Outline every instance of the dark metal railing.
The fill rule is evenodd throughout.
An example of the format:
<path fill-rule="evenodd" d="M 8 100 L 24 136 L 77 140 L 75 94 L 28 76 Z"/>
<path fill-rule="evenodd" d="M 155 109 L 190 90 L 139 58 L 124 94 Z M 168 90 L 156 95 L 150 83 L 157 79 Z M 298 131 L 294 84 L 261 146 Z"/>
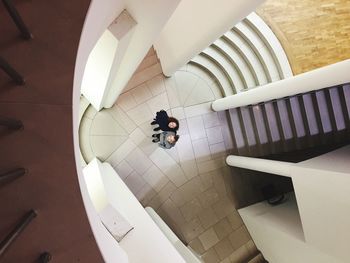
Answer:
<path fill-rule="evenodd" d="M 11 170 L 0 174 L 0 186 L 7 182 L 12 181 L 24 175 L 25 175 L 26 171 L 24 168 L 19 168 Z"/>
<path fill-rule="evenodd" d="M 26 213 L 20 221 L 15 227 L 0 243 L 0 257 L 3 255 L 8 248 L 23 231 L 29 224 L 37 215 L 36 211 L 32 210 L 31 210 L 27 213 Z"/>
<path fill-rule="evenodd" d="M 46 263 L 50 261 L 51 261 L 52 257 L 52 255 L 48 252 L 43 252 L 39 257 L 38 263 Z"/>
<path fill-rule="evenodd" d="M 15 83 L 19 85 L 24 85 L 25 83 L 25 79 L 9 64 L 4 58 L 0 57 L 0 67 Z"/>
<path fill-rule="evenodd" d="M 0 117 L 0 126 L 4 126 L 8 128 L 8 129 L 15 130 L 19 130 L 24 128 L 23 123 L 19 120 L 2 117 Z"/>
<path fill-rule="evenodd" d="M 33 37 L 29 30 L 25 24 L 23 20 L 13 3 L 12 0 L 2 0 L 3 3 L 9 14 L 16 25 L 19 31 L 20 31 L 23 38 L 29 40 L 27 39 L 32 39 Z"/>

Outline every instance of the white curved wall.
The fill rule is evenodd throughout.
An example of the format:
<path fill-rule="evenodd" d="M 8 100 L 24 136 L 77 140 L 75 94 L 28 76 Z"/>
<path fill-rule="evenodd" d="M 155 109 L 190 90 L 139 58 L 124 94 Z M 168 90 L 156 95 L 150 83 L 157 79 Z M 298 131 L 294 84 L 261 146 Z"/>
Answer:
<path fill-rule="evenodd" d="M 191 59 L 198 54 L 249 14 L 257 8 L 265 0 L 219 0 L 215 1 L 209 0 L 182 0 L 178 7 L 164 28 L 154 45 L 161 63 L 164 75 L 171 76 L 177 70 L 187 63 Z"/>
<path fill-rule="evenodd" d="M 85 180 L 82 172 L 80 156 L 78 128 L 79 130 L 79 105 L 81 92 L 81 88 L 85 67 L 90 53 L 101 36 L 116 17 L 125 9 L 137 20 L 138 24 L 147 24 L 148 26 L 138 27 L 139 37 L 134 36 L 133 41 L 128 50 L 128 55 L 124 57 L 123 63 L 125 68 L 121 75 L 120 81 L 112 93 L 110 101 L 112 105 L 147 52 L 152 44 L 154 39 L 167 19 L 178 4 L 179 0 L 147 0 L 143 1 L 133 0 L 92 0 L 86 17 L 79 45 L 75 67 L 73 93 L 73 128 L 74 148 L 77 173 L 82 196 L 89 221 L 96 241 L 99 247 L 105 262 L 113 262 L 124 263 L 128 262 L 128 257 L 126 253 L 112 237 L 102 224 L 89 196 Z M 136 247 L 135 253 L 138 252 Z"/>

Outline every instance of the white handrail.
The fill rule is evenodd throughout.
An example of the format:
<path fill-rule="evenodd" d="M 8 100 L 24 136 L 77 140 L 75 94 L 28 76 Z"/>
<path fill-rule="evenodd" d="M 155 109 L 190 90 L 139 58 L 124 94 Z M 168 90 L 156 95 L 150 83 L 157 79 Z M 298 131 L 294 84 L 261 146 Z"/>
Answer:
<path fill-rule="evenodd" d="M 281 98 L 311 91 L 348 83 L 350 82 L 350 59 L 348 59 L 343 61 L 304 73 L 288 78 L 251 89 L 245 92 L 240 93 L 217 100 L 213 102 L 212 107 L 213 111 L 220 111 L 263 102 Z"/>
<path fill-rule="evenodd" d="M 289 162 L 277 161 L 257 158 L 251 157 L 245 157 L 241 156 L 229 155 L 226 159 L 226 163 L 231 166 L 248 169 L 258 171 L 274 174 L 289 177 L 291 177 L 291 169 L 294 164 Z"/>

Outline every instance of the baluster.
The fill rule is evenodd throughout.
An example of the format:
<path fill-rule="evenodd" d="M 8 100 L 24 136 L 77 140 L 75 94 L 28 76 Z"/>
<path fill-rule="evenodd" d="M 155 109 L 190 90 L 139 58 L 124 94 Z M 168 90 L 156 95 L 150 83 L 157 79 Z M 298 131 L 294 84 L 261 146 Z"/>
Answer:
<path fill-rule="evenodd" d="M 15 227 L 0 243 L 0 257 L 3 255 L 8 248 L 15 240 L 21 233 L 37 215 L 36 211 L 32 210 L 31 210 L 27 213 L 26 213 L 20 221 Z"/>
<path fill-rule="evenodd" d="M 26 171 L 24 168 L 19 168 L 11 170 L 0 174 L 0 185 L 2 185 L 7 182 L 12 181 L 20 177 L 21 176 L 25 175 Z"/>
<path fill-rule="evenodd" d="M 4 126 L 8 128 L 8 129 L 15 130 L 23 129 L 24 128 L 23 123 L 19 120 L 2 117 L 0 117 L 0 126 Z"/>
<path fill-rule="evenodd" d="M 17 10 L 12 1 L 13 0 L 2 0 L 4 5 L 12 19 L 21 33 L 22 37 L 27 40 L 32 39 L 33 37 Z"/>
<path fill-rule="evenodd" d="M 0 57 L 0 68 L 11 78 L 15 81 L 15 83 L 19 85 L 24 85 L 25 83 L 25 81 L 23 77 L 7 62 L 4 58 Z"/>
<path fill-rule="evenodd" d="M 52 256 L 49 252 L 45 252 L 41 254 L 39 258 L 38 263 L 46 263 L 50 261 L 51 261 L 52 257 Z"/>

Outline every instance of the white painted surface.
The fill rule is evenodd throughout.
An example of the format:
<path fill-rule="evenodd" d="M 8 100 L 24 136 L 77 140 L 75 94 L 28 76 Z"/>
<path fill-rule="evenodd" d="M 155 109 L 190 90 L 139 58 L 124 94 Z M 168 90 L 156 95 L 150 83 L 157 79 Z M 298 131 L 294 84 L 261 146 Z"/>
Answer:
<path fill-rule="evenodd" d="M 128 82 L 157 37 L 163 27 L 177 6 L 180 0 L 167 0 L 163 1 L 159 0 L 155 1 L 151 0 L 140 1 L 136 0 L 92 0 L 85 22 L 79 46 L 76 63 L 74 83 L 74 87 L 80 87 L 82 82 L 85 66 L 88 60 L 89 55 L 96 43 L 103 33 L 125 8 L 137 24 L 134 30 L 133 34 L 128 43 L 127 48 L 123 47 L 125 51 L 124 54 L 119 54 L 120 61 L 116 64 L 120 65 L 116 68 L 118 75 L 112 74 L 115 78 L 104 92 L 103 98 L 100 104 L 104 107 L 111 107 Z M 96 87 L 97 90 L 104 87 Z M 96 92 L 100 96 L 101 92 Z"/>
<path fill-rule="evenodd" d="M 226 163 L 231 166 L 243 168 L 258 171 L 275 174 L 290 177 L 291 175 L 291 168 L 293 167 L 293 163 L 271 160 L 257 158 L 240 156 L 230 155 L 226 158 Z"/>
<path fill-rule="evenodd" d="M 150 207 L 146 207 L 145 209 L 152 219 L 157 225 L 169 240 L 175 247 L 182 256 L 185 259 L 186 263 L 201 263 L 202 261 L 196 256 L 194 254 L 190 249 L 190 248 L 185 246 L 174 233 L 169 227 L 162 219 L 154 210 L 154 209 Z"/>
<path fill-rule="evenodd" d="M 311 71 L 278 81 L 267 84 L 251 90 L 214 101 L 212 105 L 213 110 L 218 111 L 259 103 L 294 95 L 324 88 L 338 85 L 350 82 L 350 76 L 349 72 L 350 68 L 350 61 L 349 59 Z"/>
<path fill-rule="evenodd" d="M 105 94 L 107 82 L 111 72 L 111 69 L 118 46 L 118 41 L 113 35 L 110 31 L 106 30 L 102 35 L 91 52 L 87 61 L 81 87 L 81 92 L 85 97 L 93 106 L 96 110 L 100 110 L 102 108 L 103 98 Z"/>
<path fill-rule="evenodd" d="M 277 206 L 270 206 L 265 202 L 261 202 L 239 210 L 241 216 L 257 247 L 262 253 L 267 261 L 271 263 L 340 263 L 342 262 L 326 254 L 304 242 L 302 229 L 296 203 L 294 197 L 290 196 L 287 202 Z"/>
<path fill-rule="evenodd" d="M 334 151 L 300 163 L 289 165 L 288 169 L 292 179 L 296 197 L 296 202 L 291 199 L 286 203 L 273 207 L 262 202 L 240 210 L 241 215 L 258 247 L 269 262 L 276 263 L 317 262 L 347 262 L 350 257 L 348 246 L 350 242 L 350 197 L 349 193 L 350 185 L 350 145 Z M 235 162 L 235 166 L 264 171 L 268 170 L 267 166 L 259 166 L 257 158 L 250 158 L 250 165 L 239 164 Z M 262 160 L 267 164 L 270 160 Z M 300 213 L 301 225 L 298 219 Z M 285 171 L 281 171 L 281 175 L 284 175 Z"/>
<path fill-rule="evenodd" d="M 350 245 L 350 177 L 350 145 L 340 149 L 306 161 L 299 163 L 292 168 L 293 181 L 305 235 L 306 242 L 327 253 L 347 263 L 350 258 L 349 243 Z"/>
<path fill-rule="evenodd" d="M 178 7 L 164 28 L 155 44 L 158 56 L 161 62 L 162 68 L 165 75 L 169 76 L 186 64 L 191 59 L 198 54 L 222 35 L 250 13 L 255 10 L 257 6 L 263 2 L 263 0 L 239 0 L 235 1 L 225 0 L 219 0 L 214 3 L 209 0 L 182 0 Z"/>
<path fill-rule="evenodd" d="M 126 253 L 130 262 L 141 263 L 165 262 L 174 263 L 178 263 L 185 262 L 175 247 L 176 244 L 172 244 L 151 218 L 146 211 L 138 201 L 115 171 L 109 163 L 101 163 L 97 158 L 94 158 L 83 171 L 89 195 L 95 208 L 95 213 L 100 213 L 108 204 L 118 211 L 134 229 L 129 232 L 119 243 L 115 242 L 115 248 L 121 247 Z M 120 262 L 115 260 L 110 262 Z"/>

